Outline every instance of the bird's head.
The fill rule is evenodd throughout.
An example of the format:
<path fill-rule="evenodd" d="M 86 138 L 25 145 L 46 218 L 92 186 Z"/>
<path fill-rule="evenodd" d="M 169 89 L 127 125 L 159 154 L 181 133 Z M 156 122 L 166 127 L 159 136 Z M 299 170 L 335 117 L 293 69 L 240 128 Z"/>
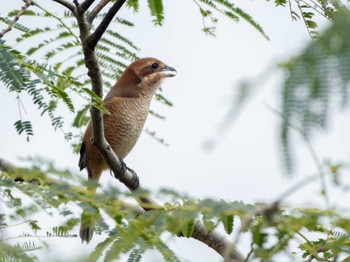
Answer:
<path fill-rule="evenodd" d="M 164 79 L 168 77 L 172 77 L 176 75 L 177 71 L 173 68 L 167 65 L 161 61 L 155 58 L 142 58 L 135 61 L 128 66 L 123 73 L 119 79 L 116 84 L 110 91 L 106 98 L 107 99 L 114 96 L 131 97 L 137 97 L 144 96 L 151 97 L 159 87 Z"/>

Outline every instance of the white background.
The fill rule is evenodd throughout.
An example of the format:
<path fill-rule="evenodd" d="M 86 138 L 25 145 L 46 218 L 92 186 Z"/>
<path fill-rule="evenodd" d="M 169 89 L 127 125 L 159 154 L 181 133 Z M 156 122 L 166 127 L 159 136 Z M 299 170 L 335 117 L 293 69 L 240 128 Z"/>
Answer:
<path fill-rule="evenodd" d="M 139 57 L 153 56 L 176 68 L 179 74 L 163 83 L 163 94 L 174 103 L 174 107 L 170 108 L 154 101 L 151 109 L 167 117 L 165 122 L 150 116 L 145 126 L 156 131 L 170 146 L 166 147 L 158 143 L 144 132 L 134 149 L 126 159 L 126 163 L 137 172 L 144 187 L 153 190 L 163 187 L 172 188 L 196 198 L 210 197 L 227 200 L 241 200 L 247 203 L 273 200 L 292 185 L 306 176 L 316 173 L 316 167 L 304 145 L 297 139 L 293 142 L 297 158 L 297 167 L 294 177 L 287 177 L 281 165 L 282 152 L 279 146 L 279 118 L 266 108 L 266 104 L 279 108 L 279 73 L 274 65 L 296 55 L 310 40 L 303 22 L 292 22 L 287 8 L 276 8 L 273 3 L 262 1 L 240 1 L 236 2 L 259 22 L 270 38 L 269 42 L 245 21 L 235 23 L 220 15 L 215 38 L 201 33 L 202 19 L 193 1 L 165 1 L 165 19 L 163 27 L 154 27 L 145 3 L 141 4 L 140 12 L 136 14 L 126 8 L 121 9 L 120 16 L 132 20 L 137 27 L 121 33 L 128 36 L 141 49 Z M 60 132 L 54 132 L 47 117 L 40 117 L 40 112 L 31 106 L 30 99 L 21 96 L 28 114 L 23 117 L 33 121 L 35 135 L 28 144 L 24 135 L 18 137 L 13 124 L 19 117 L 18 106 L 13 93 L 9 94 L 7 89 L 0 87 L 1 132 L 0 149 L 1 157 L 20 165 L 19 156 L 39 155 L 52 159 L 60 167 L 67 167 L 77 172 L 78 155 L 73 153 Z M 332 120 L 326 133 L 321 132 L 314 137 L 313 144 L 321 160 L 346 160 L 349 155 L 349 122 L 344 121 L 348 116 L 337 113 L 337 117 Z M 257 77 L 262 74 L 271 74 L 270 80 L 257 85 L 259 91 L 239 115 L 233 125 L 223 133 L 219 132 L 221 124 L 231 107 L 240 79 Z M 220 257 L 213 251 L 192 239 L 171 239 L 169 244 L 183 261 L 220 261 Z M 92 249 L 101 239 L 97 235 L 89 246 L 82 246 L 78 239 L 55 239 L 56 244 L 44 255 L 59 260 L 83 254 Z M 304 188 L 288 198 L 288 203 L 303 204 L 315 204 L 320 207 L 326 207 L 319 194 L 321 181 L 316 180 L 313 184 Z M 1 16 L 23 4 L 18 0 L 1 4 Z M 340 192 L 331 189 L 330 196 L 332 206 L 341 203 Z M 160 255 L 151 252 L 144 261 L 162 261 Z M 101 179 L 103 183 L 118 184 L 106 173 Z M 216 142 L 213 150 L 205 150 L 205 144 L 209 141 Z M 58 4 L 46 0 L 46 6 L 61 8 Z M 12 40 L 11 32 L 6 35 L 5 40 Z M 47 228 L 54 226 L 49 219 Z M 67 112 L 67 119 L 74 117 Z M 80 176 L 87 176 L 83 171 Z"/>

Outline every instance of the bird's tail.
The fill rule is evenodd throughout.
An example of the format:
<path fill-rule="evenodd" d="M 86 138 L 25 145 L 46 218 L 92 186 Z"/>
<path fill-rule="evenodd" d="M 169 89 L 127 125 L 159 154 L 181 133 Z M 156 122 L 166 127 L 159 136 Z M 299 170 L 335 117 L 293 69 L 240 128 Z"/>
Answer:
<path fill-rule="evenodd" d="M 96 223 L 100 218 L 99 209 L 89 202 L 82 202 L 83 206 L 83 212 L 81 216 L 81 222 L 79 234 L 81 239 L 83 243 L 85 242 L 88 244 L 91 240 L 93 236 L 94 232 L 94 228 Z M 97 181 L 93 179 L 92 172 L 87 166 L 89 182 L 91 183 L 87 188 L 87 192 L 93 196 L 95 195 L 97 186 Z M 102 175 L 100 171 L 99 176 Z"/>
<path fill-rule="evenodd" d="M 81 222 L 79 234 L 83 244 L 85 242 L 88 244 L 91 240 L 93 236 L 94 232 L 95 223 L 100 217 L 99 213 L 97 208 L 89 206 L 85 207 L 81 216 Z"/>
<path fill-rule="evenodd" d="M 80 153 L 79 164 L 78 163 L 80 170 L 80 171 L 84 169 L 86 166 L 86 147 L 85 142 L 83 142 L 80 149 Z"/>

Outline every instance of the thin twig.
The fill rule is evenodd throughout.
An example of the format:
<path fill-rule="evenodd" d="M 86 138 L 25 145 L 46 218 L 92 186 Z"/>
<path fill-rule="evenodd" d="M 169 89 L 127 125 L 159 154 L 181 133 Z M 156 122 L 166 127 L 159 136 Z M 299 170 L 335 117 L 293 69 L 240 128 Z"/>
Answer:
<path fill-rule="evenodd" d="M 36 5 L 36 6 L 50 16 L 58 21 L 63 27 L 64 28 L 68 31 L 70 35 L 74 37 L 77 42 L 79 42 L 79 38 L 76 35 L 72 30 L 72 28 L 65 23 L 62 19 L 53 13 L 49 11 L 41 6 L 37 4 Z M 73 7 L 75 8 L 74 5 Z"/>
<path fill-rule="evenodd" d="M 75 5 L 74 5 L 69 2 L 65 0 L 51 0 L 58 3 L 66 7 L 67 8 L 74 14 L 76 13 L 76 9 Z"/>
<path fill-rule="evenodd" d="M 329 209 L 330 203 L 326 182 L 325 174 L 320 160 L 309 138 L 305 132 L 299 127 L 293 124 L 289 121 L 287 119 L 285 115 L 281 112 L 269 105 L 269 104 L 265 103 L 265 107 L 272 112 L 280 116 L 287 121 L 287 123 L 290 127 L 294 129 L 300 133 L 305 142 L 309 152 L 315 164 L 318 171 L 318 174 L 320 178 L 322 190 L 324 197 L 326 205 Z"/>
<path fill-rule="evenodd" d="M 318 261 L 329 261 L 325 259 L 318 256 L 318 253 L 321 249 L 322 251 L 322 246 L 319 248 L 315 248 L 317 247 L 301 233 L 300 232 L 296 232 L 296 234 L 300 236 L 303 240 L 307 242 L 310 248 L 309 249 L 306 245 L 305 247 L 310 253 L 310 255 L 306 261 L 311 261 L 315 258 Z"/>
<path fill-rule="evenodd" d="M 87 21 L 91 24 L 93 23 L 93 21 L 100 12 L 111 0 L 101 0 L 88 15 L 87 17 Z"/>
<path fill-rule="evenodd" d="M 303 14 L 303 11 L 301 6 L 300 3 L 301 0 L 296 0 L 296 3 L 297 5 L 302 18 L 307 30 L 309 35 L 312 40 L 314 40 L 314 38 L 311 33 L 310 30 L 311 29 L 307 26 L 307 22 Z"/>
<path fill-rule="evenodd" d="M 18 21 L 21 15 L 22 16 L 24 14 L 29 7 L 29 6 L 34 5 L 34 1 L 32 0 L 26 0 L 24 6 L 21 7 L 21 10 L 19 10 L 14 18 L 10 23 L 7 28 L 3 29 L 0 33 L 0 38 L 1 38 L 8 32 L 12 30 L 12 29 Z"/>
<path fill-rule="evenodd" d="M 310 0 L 310 2 L 312 2 L 314 6 L 311 5 L 305 1 L 303 0 L 299 0 L 302 2 L 307 6 L 312 9 L 314 10 L 322 16 L 329 21 L 331 21 L 331 19 L 325 15 L 325 11 L 322 6 L 318 5 L 317 2 Z"/>
<path fill-rule="evenodd" d="M 1 225 L 0 223 L 0 229 L 4 229 L 7 228 L 5 229 L 12 227 L 16 227 L 20 225 L 27 224 L 35 220 L 26 220 L 18 223 L 17 223 L 9 225 Z"/>
<path fill-rule="evenodd" d="M 319 175 L 312 175 L 300 181 L 291 187 L 286 191 L 283 193 L 276 199 L 269 204 L 261 207 L 259 207 L 254 210 L 246 215 L 244 219 L 242 220 L 240 229 L 237 234 L 233 242 L 235 246 L 238 243 L 241 233 L 245 232 L 251 223 L 251 222 L 255 216 L 259 214 L 266 215 L 270 215 L 278 211 L 281 203 L 283 200 L 303 187 L 307 185 L 319 177 Z M 229 254 L 230 250 L 231 247 L 229 246 L 227 252 L 226 250 L 226 254 Z"/>
<path fill-rule="evenodd" d="M 127 0 L 117 0 L 112 6 L 107 13 L 99 25 L 96 29 L 94 33 L 90 35 L 88 41 L 87 39 L 87 44 L 90 49 L 94 50 L 94 49 L 104 33 L 116 14 L 126 1 Z"/>
<path fill-rule="evenodd" d="M 288 0 L 288 4 L 291 17 L 292 22 L 294 20 L 293 17 L 293 12 L 291 4 L 291 0 Z"/>

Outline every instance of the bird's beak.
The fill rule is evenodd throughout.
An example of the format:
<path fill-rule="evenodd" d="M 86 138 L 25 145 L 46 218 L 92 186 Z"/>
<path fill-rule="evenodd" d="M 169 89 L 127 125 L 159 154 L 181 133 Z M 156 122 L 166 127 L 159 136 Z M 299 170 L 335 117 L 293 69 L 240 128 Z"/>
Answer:
<path fill-rule="evenodd" d="M 167 66 L 162 67 L 160 72 L 163 77 L 172 77 L 176 75 L 177 73 L 176 69 L 175 69 L 172 67 L 165 65 Z"/>

